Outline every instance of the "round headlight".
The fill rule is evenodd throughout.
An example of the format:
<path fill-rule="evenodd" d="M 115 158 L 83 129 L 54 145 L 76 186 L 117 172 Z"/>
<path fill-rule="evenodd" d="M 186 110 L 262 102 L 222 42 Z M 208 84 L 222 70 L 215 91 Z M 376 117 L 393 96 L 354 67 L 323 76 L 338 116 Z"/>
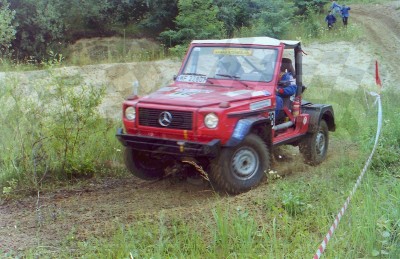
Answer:
<path fill-rule="evenodd" d="M 208 129 L 209 128 L 212 129 L 217 127 L 218 125 L 219 120 L 216 114 L 214 113 L 210 113 L 206 115 L 204 119 L 204 123 Z"/>
<path fill-rule="evenodd" d="M 130 106 L 131 107 L 127 107 L 125 110 L 125 116 L 128 120 L 132 121 L 135 120 L 136 116 L 136 111 L 134 107 Z"/>

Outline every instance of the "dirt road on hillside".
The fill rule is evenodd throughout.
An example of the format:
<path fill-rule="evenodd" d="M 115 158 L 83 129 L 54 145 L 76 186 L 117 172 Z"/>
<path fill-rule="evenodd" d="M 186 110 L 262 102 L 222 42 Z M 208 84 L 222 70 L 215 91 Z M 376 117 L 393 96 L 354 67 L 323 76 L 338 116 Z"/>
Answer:
<path fill-rule="evenodd" d="M 216 197 L 209 185 L 195 185 L 176 179 L 166 179 L 162 181 L 145 182 L 127 175 L 119 179 L 112 179 L 108 178 L 83 182 L 79 184 L 63 188 L 55 192 L 49 192 L 43 191 L 21 199 L 0 201 L 0 253 L 10 251 L 22 251 L 31 247 L 45 246 L 57 253 L 60 242 L 67 240 L 84 240 L 94 236 L 99 237 L 109 235 L 117 222 L 129 224 L 142 217 L 157 217 L 161 212 L 167 215 L 180 215 L 180 217 L 196 217 L 197 213 L 205 212 L 210 213 L 209 209 L 214 206 L 216 202 L 231 203 L 249 207 L 258 196 L 266 199 L 273 194 L 267 191 L 273 188 L 273 183 L 265 181 L 256 189 L 250 192 L 233 197 Z M 393 79 L 400 82 L 400 64 L 398 58 L 400 54 L 400 18 L 399 11 L 400 3 L 398 1 L 377 6 L 363 5 L 356 5 L 352 6 L 350 22 L 357 22 L 365 26 L 367 41 L 373 43 L 374 55 L 380 55 L 393 73 Z M 299 161 L 300 157 L 296 156 L 275 168 L 278 172 L 286 174 L 290 177 L 310 174 L 311 169 Z M 328 160 L 334 161 L 344 147 L 334 142 L 330 149 L 337 151 L 329 154 Z"/>
<path fill-rule="evenodd" d="M 400 1 L 395 1 L 379 5 L 351 5 L 350 23 L 352 19 L 363 26 L 365 29 L 367 42 L 365 44 L 371 43 L 374 51 L 372 54 L 377 56 L 377 59 L 381 62 L 385 62 L 388 66 L 390 76 L 388 76 L 392 82 L 400 82 L 400 64 L 399 60 L 400 54 Z"/>

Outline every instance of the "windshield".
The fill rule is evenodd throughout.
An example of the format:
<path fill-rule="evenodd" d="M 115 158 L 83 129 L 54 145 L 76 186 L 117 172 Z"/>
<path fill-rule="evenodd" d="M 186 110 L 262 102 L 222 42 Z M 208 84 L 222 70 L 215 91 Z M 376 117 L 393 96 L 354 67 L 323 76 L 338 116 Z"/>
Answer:
<path fill-rule="evenodd" d="M 269 48 L 255 48 L 233 47 L 194 47 L 191 52 L 181 74 L 177 79 L 179 81 L 186 81 L 190 80 L 194 82 L 204 82 L 208 79 L 230 79 L 250 81 L 260 81 L 269 82 L 272 80 L 275 68 L 278 53 L 277 49 Z"/>

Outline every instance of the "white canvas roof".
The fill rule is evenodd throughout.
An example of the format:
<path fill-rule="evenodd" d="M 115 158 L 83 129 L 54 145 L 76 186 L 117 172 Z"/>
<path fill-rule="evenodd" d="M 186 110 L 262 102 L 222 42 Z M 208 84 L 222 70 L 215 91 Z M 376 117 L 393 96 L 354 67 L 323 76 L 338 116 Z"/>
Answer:
<path fill-rule="evenodd" d="M 250 37 L 246 38 L 234 38 L 230 39 L 212 40 L 193 40 L 192 43 L 203 44 L 250 44 L 259 45 L 274 46 L 278 46 L 282 43 L 289 47 L 295 47 L 298 43 L 299 45 L 299 41 L 281 40 L 276 39 L 268 37 Z"/>
<path fill-rule="evenodd" d="M 286 47 L 291 48 L 295 48 L 300 42 L 301 41 L 287 40 L 281 40 L 281 42 L 285 44 Z"/>

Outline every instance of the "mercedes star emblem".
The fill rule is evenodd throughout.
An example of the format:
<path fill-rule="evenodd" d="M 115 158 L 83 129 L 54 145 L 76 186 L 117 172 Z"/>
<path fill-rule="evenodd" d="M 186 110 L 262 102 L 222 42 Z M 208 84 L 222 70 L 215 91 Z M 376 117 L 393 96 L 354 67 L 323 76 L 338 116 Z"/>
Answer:
<path fill-rule="evenodd" d="M 170 125 L 172 121 L 172 115 L 171 113 L 167 111 L 164 111 L 160 113 L 158 121 L 161 126 L 166 127 Z"/>

